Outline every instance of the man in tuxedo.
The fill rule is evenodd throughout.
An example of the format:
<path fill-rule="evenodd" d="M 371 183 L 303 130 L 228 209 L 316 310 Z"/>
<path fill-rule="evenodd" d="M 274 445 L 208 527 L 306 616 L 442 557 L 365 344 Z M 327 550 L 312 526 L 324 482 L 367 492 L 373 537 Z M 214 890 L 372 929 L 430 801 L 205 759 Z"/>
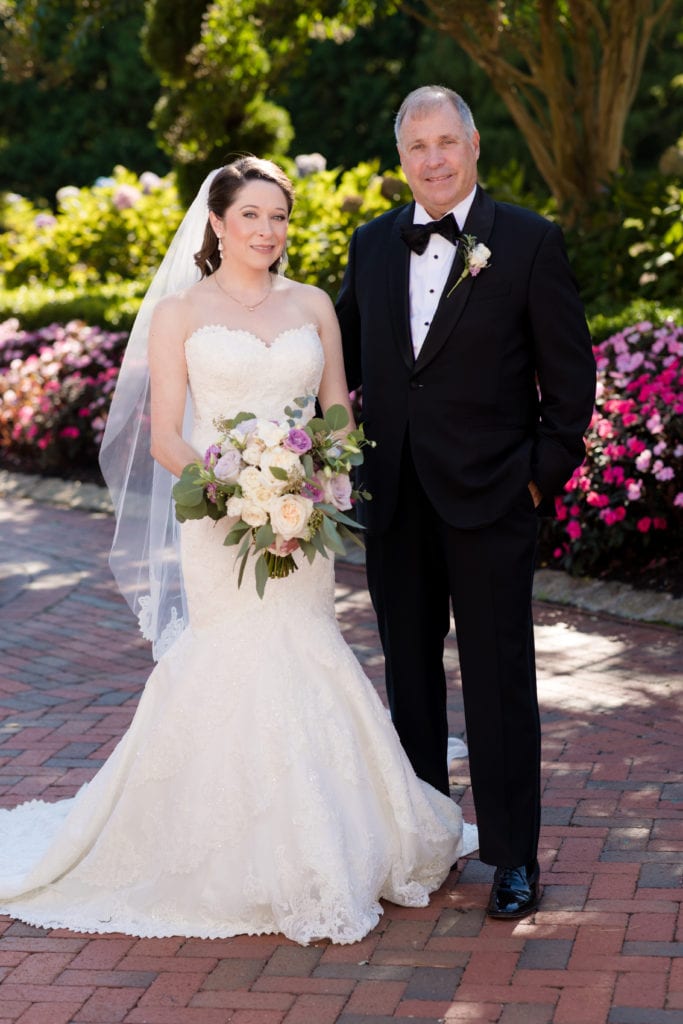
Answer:
<path fill-rule="evenodd" d="M 449 89 L 428 85 L 409 94 L 396 117 L 397 150 L 415 201 L 356 229 L 338 302 L 349 387 L 362 387 L 363 421 L 377 448 L 368 451 L 362 481 L 374 498 L 364 508 L 368 580 L 385 655 L 387 691 L 393 720 L 417 775 L 448 795 L 446 682 L 442 654 L 452 606 L 458 643 L 472 783 L 483 862 L 496 866 L 488 909 L 489 916 L 513 920 L 531 913 L 539 903 L 540 729 L 536 689 L 531 602 L 538 515 L 552 512 L 553 499 L 585 456 L 583 437 L 594 406 L 595 368 L 588 328 L 559 227 L 530 211 L 492 200 L 476 183 L 480 139 L 467 104 Z"/>

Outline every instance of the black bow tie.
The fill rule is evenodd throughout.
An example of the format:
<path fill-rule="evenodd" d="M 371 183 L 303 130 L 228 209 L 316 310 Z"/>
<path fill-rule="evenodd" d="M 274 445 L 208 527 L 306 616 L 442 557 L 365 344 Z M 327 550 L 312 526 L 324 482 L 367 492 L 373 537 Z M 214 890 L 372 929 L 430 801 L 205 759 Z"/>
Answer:
<path fill-rule="evenodd" d="M 419 255 L 426 250 L 430 236 L 435 233 L 439 233 L 454 245 L 462 237 L 452 212 L 438 221 L 431 221 L 425 224 L 415 224 L 401 229 L 401 237 L 412 250 Z"/>

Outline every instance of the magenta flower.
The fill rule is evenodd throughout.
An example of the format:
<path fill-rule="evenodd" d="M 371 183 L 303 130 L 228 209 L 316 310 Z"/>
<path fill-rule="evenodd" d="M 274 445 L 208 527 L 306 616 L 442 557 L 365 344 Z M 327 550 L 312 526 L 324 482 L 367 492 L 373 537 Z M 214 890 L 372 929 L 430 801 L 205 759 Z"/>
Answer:
<path fill-rule="evenodd" d="M 322 489 L 311 482 L 306 481 L 301 489 L 301 494 L 314 502 L 323 502 L 325 495 Z"/>
<path fill-rule="evenodd" d="M 616 508 L 606 508 L 600 511 L 600 517 L 609 527 L 625 519 L 626 515 L 626 510 L 623 506 Z"/>
<path fill-rule="evenodd" d="M 604 494 L 600 494 L 594 491 L 590 491 L 587 495 L 586 500 L 589 505 L 599 508 L 603 508 L 609 505 L 610 500 L 608 496 Z"/>
<path fill-rule="evenodd" d="M 211 444 L 204 454 L 203 463 L 204 469 L 209 470 L 214 466 L 221 455 L 221 450 L 220 446 L 216 444 Z"/>

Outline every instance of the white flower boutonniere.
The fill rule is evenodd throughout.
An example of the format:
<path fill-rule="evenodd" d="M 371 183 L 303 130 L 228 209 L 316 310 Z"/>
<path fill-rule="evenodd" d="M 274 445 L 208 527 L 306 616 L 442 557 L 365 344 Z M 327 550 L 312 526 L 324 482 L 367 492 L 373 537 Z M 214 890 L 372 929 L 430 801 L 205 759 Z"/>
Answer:
<path fill-rule="evenodd" d="M 457 286 L 469 275 L 476 277 L 481 271 L 489 266 L 489 259 L 492 253 L 487 246 L 482 243 L 477 242 L 476 236 L 470 235 L 463 235 L 459 244 L 464 247 L 465 265 L 461 275 L 449 291 L 446 297 L 449 298 Z"/>

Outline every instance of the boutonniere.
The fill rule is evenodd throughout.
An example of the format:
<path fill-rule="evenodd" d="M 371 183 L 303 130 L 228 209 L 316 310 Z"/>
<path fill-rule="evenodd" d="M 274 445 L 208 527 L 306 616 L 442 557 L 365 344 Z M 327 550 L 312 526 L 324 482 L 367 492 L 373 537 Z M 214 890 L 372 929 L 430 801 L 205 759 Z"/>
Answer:
<path fill-rule="evenodd" d="M 464 247 L 465 265 L 461 275 L 449 291 L 446 297 L 449 298 L 457 286 L 469 275 L 476 277 L 481 271 L 489 266 L 489 259 L 492 253 L 485 244 L 477 242 L 476 236 L 471 235 L 462 235 L 459 244 Z"/>

